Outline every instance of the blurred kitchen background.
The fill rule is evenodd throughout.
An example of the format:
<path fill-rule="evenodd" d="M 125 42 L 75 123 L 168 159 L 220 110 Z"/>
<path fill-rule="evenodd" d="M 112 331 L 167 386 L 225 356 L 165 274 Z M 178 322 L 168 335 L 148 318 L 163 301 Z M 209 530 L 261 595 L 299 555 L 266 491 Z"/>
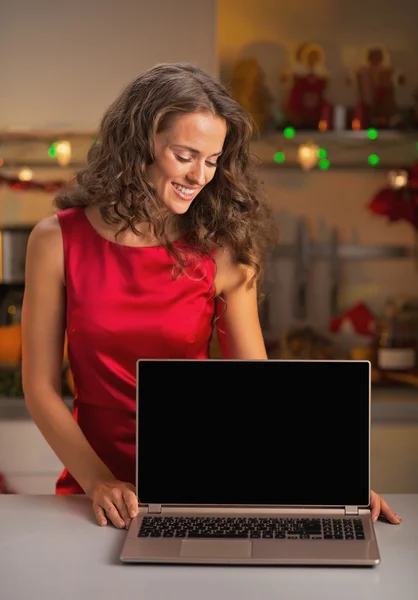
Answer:
<path fill-rule="evenodd" d="M 257 126 L 252 146 L 258 176 L 276 217 L 280 238 L 269 259 L 265 282 L 265 298 L 259 309 L 270 358 L 368 358 L 373 364 L 372 409 L 372 485 L 380 492 L 418 492 L 418 41 L 418 4 L 410 0 L 383 0 L 378 4 L 356 0 L 256 0 L 155 0 L 151 3 L 139 0 L 37 0 L 16 0 L 0 9 L 0 73 L 2 84 L 0 104 L 0 485 L 6 493 L 52 493 L 61 466 L 28 416 L 22 396 L 20 373 L 20 314 L 23 295 L 26 242 L 32 226 L 51 212 L 54 193 L 69 182 L 76 168 L 83 164 L 103 111 L 135 75 L 158 62 L 191 61 L 224 82 L 237 100 L 250 111 Z M 63 394 L 71 406 L 71 375 L 64 355 Z M 265 390 L 282 402 L 289 400 L 279 381 L 275 390 Z M 339 404 L 336 390 L 336 414 L 350 410 Z M 220 356 L 214 339 L 213 358 Z"/>

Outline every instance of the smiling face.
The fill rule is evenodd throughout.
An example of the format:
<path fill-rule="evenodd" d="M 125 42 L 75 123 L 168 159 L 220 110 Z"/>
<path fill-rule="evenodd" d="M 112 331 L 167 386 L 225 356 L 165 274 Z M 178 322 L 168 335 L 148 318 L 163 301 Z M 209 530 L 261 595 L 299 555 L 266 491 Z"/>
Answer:
<path fill-rule="evenodd" d="M 221 153 L 226 136 L 227 128 L 225 120 L 207 113 L 190 113 L 175 117 L 169 127 L 155 135 L 155 161 L 147 168 L 147 174 L 149 179 L 155 187 L 157 197 L 172 214 L 184 214 L 203 187 L 211 181 L 215 174 L 217 166 L 217 161 Z"/>

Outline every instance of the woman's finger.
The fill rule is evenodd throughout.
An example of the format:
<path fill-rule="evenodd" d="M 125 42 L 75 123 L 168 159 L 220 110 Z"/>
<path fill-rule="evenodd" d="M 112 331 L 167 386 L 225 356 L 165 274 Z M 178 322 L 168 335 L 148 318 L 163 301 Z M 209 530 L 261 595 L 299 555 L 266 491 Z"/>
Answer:
<path fill-rule="evenodd" d="M 93 503 L 93 508 L 96 518 L 97 522 L 100 526 L 104 526 L 107 525 L 107 520 L 106 518 L 104 509 L 99 505 L 97 503 Z"/>
<path fill-rule="evenodd" d="M 399 524 L 402 520 L 389 506 L 385 499 L 382 497 L 380 497 L 380 515 L 384 517 L 389 523 L 395 524 Z"/>
<path fill-rule="evenodd" d="M 129 514 L 129 517 L 132 518 L 136 517 L 138 513 L 138 499 L 134 491 L 128 488 L 123 488 L 123 498 Z"/>
<path fill-rule="evenodd" d="M 123 492 L 121 489 L 114 489 L 112 492 L 112 500 L 118 511 L 120 516 L 124 522 L 124 527 L 128 527 L 131 520 L 129 514 L 128 509 L 125 502 Z"/>
<path fill-rule="evenodd" d="M 389 506 L 385 499 L 373 491 L 371 493 L 371 514 L 373 522 L 376 522 L 381 515 L 390 523 L 395 524 L 399 524 L 402 520 Z"/>
<path fill-rule="evenodd" d="M 107 516 L 115 527 L 120 528 L 125 528 L 126 525 L 124 520 L 120 514 L 118 508 L 109 499 L 103 503 L 103 507 Z"/>

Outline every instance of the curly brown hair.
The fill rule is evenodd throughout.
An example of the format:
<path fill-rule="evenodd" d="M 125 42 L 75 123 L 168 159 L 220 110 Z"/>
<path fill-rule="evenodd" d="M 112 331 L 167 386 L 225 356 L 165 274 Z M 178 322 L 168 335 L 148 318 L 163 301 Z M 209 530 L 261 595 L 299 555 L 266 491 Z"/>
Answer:
<path fill-rule="evenodd" d="M 143 73 L 130 83 L 106 111 L 100 124 L 97 139 L 88 152 L 87 165 L 75 175 L 74 185 L 59 193 L 55 199 L 56 208 L 63 209 L 74 207 L 98 206 L 103 220 L 108 224 L 120 224 L 119 233 L 129 229 L 141 235 L 134 225 L 149 221 L 158 239 L 176 259 L 182 271 L 187 260 L 167 238 L 165 231 L 169 216 L 162 212 L 152 184 L 147 178 L 147 166 L 154 162 L 154 135 L 164 130 L 180 114 L 202 112 L 226 119 L 227 130 L 223 151 L 214 177 L 200 192 L 184 215 L 178 216 L 180 228 L 191 247 L 200 254 L 207 254 L 221 247 L 228 247 L 236 261 L 254 269 L 253 281 L 262 279 L 265 256 L 273 235 L 268 204 L 262 200 L 261 190 L 253 171 L 250 149 L 253 128 L 251 116 L 231 96 L 225 87 L 196 66 L 186 63 L 158 64 Z"/>

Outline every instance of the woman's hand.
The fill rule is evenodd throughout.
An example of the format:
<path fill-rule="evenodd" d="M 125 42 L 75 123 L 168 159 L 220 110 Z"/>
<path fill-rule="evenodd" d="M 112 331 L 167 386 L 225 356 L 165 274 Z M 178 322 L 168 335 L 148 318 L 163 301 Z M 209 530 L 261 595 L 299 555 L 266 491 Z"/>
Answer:
<path fill-rule="evenodd" d="M 380 515 L 385 519 L 392 524 L 400 524 L 402 520 L 389 506 L 382 496 L 379 495 L 373 491 L 371 491 L 371 504 L 370 502 L 372 521 L 376 522 Z"/>
<path fill-rule="evenodd" d="M 92 490 L 88 495 L 92 499 L 94 512 L 98 523 L 101 526 L 106 525 L 109 519 L 115 527 L 122 528 L 128 528 L 132 518 L 136 517 L 138 513 L 138 501 L 135 488 L 132 484 L 114 479 L 96 484 Z"/>

